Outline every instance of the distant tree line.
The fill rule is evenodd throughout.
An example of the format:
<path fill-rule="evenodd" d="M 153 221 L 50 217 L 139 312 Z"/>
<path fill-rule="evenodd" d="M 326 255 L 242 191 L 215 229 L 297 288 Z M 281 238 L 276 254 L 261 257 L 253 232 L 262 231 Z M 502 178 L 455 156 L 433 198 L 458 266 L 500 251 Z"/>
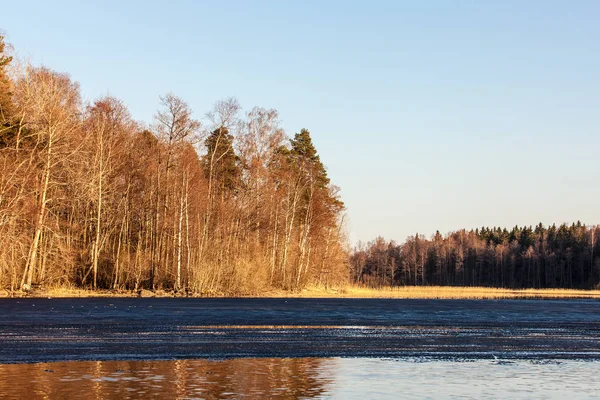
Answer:
<path fill-rule="evenodd" d="M 9 54 L 0 35 L 0 287 L 30 289 L 34 284 L 119 289 L 159 288 L 199 292 L 246 293 L 272 288 L 297 289 L 311 283 L 330 284 L 347 279 L 347 254 L 341 226 L 344 209 L 337 187 L 331 184 L 307 129 L 288 139 L 280 126 L 277 110 L 256 107 L 244 114 L 235 98 L 218 101 L 202 123 L 194 118 L 189 104 L 173 94 L 162 96 L 153 123 L 146 125 L 134 121 L 122 101 L 108 96 L 84 105 L 77 83 L 65 74 L 32 65 L 18 65 Z"/>
<path fill-rule="evenodd" d="M 443 236 L 438 232 L 429 239 L 417 234 L 406 239 L 405 243 L 397 244 L 380 237 L 368 243 L 357 245 L 350 257 L 351 276 L 354 282 L 371 286 L 400 285 L 486 286 L 512 288 L 597 288 L 600 281 L 600 226 L 587 227 L 578 222 L 570 225 L 565 224 L 546 227 L 541 224 L 534 227 L 515 227 L 511 230 L 485 227 L 469 231 L 461 230 Z"/>

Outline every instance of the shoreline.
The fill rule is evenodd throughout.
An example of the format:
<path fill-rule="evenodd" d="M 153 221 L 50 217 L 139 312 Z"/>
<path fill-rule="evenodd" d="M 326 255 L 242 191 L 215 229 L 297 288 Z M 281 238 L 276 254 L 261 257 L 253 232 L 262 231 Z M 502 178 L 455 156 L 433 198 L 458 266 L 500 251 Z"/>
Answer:
<path fill-rule="evenodd" d="M 600 299 L 600 290 L 558 289 L 511 289 L 482 287 L 420 286 L 386 287 L 378 289 L 353 286 L 338 288 L 309 287 L 298 291 L 272 290 L 258 293 L 225 294 L 221 293 L 199 293 L 189 294 L 164 290 L 151 291 L 147 290 L 130 291 L 122 290 L 95 290 L 68 288 L 42 288 L 27 292 L 17 291 L 11 292 L 4 290 L 0 291 L 0 299 L 7 298 L 295 298 L 370 299 L 461 299 L 465 300 L 502 299 Z"/>

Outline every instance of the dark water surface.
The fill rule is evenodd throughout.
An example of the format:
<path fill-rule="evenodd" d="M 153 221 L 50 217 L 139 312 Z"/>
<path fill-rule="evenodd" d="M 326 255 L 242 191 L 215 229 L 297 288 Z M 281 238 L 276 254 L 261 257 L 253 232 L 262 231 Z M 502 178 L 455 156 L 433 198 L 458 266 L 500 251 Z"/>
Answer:
<path fill-rule="evenodd" d="M 286 358 L 264 359 L 244 358 L 218 361 L 201 360 L 147 361 L 95 361 L 0 365 L 0 397 L 8 399 L 35 399 L 39 398 L 62 399 L 192 398 L 209 399 L 300 399 L 324 398 L 345 399 L 393 399 L 454 398 L 477 399 L 595 399 L 600 392 L 597 363 L 571 360 L 545 362 L 529 360 L 504 361 L 500 360 L 451 361 L 408 359 L 340 358 Z"/>
<path fill-rule="evenodd" d="M 463 359 L 583 359 L 600 360 L 600 300 L 481 300 L 283 299 L 103 299 L 0 299 L 0 363 L 21 363 L 84 360 L 160 360 L 206 358 L 257 358 L 404 357 L 424 357 L 442 360 Z"/>

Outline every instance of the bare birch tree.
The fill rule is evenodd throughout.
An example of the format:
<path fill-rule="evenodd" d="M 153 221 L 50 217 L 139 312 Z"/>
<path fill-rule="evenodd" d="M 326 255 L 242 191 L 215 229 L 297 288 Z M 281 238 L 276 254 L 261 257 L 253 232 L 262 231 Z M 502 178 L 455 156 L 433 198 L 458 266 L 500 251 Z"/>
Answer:
<path fill-rule="evenodd" d="M 69 157 L 69 153 L 62 148 L 63 144 L 80 126 L 80 103 L 79 88 L 77 84 L 73 83 L 67 75 L 57 73 L 45 68 L 36 68 L 29 65 L 17 82 L 15 92 L 16 105 L 23 114 L 27 128 L 35 134 L 35 152 L 42 166 L 36 195 L 37 199 L 37 213 L 35 221 L 35 229 L 23 275 L 22 284 L 23 288 L 27 290 L 31 288 L 34 271 L 37 266 L 40 247 L 40 242 L 45 225 L 48 204 L 52 201 L 52 188 L 56 184 L 53 179 L 62 162 Z"/>

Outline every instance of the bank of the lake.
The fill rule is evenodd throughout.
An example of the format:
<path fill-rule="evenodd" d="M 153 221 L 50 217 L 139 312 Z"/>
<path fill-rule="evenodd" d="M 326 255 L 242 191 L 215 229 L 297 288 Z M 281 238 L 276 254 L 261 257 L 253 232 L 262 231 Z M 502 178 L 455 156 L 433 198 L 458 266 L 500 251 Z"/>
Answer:
<path fill-rule="evenodd" d="M 541 289 L 537 288 L 519 289 L 480 287 L 422 286 L 408 286 L 373 288 L 351 285 L 337 288 L 314 287 L 304 288 L 300 290 L 268 290 L 250 293 L 223 293 L 215 292 L 195 293 L 183 291 L 177 292 L 166 290 L 94 290 L 75 288 L 39 288 L 29 292 L 0 290 L 0 298 L 12 297 L 21 298 L 88 298 L 92 297 L 105 298 L 167 297 L 218 298 L 238 297 L 251 298 L 348 298 L 417 299 L 522 299 L 526 298 L 539 299 L 589 299 L 600 298 L 600 290 L 556 289 Z"/>

